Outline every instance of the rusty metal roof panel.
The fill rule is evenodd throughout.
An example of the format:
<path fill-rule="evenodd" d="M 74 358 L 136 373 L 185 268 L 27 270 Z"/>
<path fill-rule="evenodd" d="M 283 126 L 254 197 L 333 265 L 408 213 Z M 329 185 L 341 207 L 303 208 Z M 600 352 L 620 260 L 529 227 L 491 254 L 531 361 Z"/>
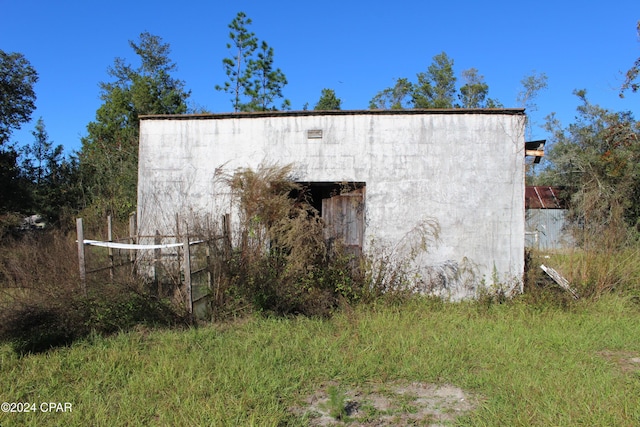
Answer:
<path fill-rule="evenodd" d="M 544 186 L 527 186 L 525 190 L 525 207 L 528 209 L 566 209 L 566 202 L 561 195 L 562 188 L 558 187 Z"/>

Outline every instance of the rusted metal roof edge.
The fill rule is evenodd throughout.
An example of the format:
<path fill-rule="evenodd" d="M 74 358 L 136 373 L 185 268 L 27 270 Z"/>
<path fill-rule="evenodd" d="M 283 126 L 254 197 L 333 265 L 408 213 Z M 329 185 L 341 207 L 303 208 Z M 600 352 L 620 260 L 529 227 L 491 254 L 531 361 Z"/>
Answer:
<path fill-rule="evenodd" d="M 197 120 L 212 119 L 245 118 L 280 117 L 293 116 L 330 116 L 353 115 L 435 115 L 452 114 L 456 115 L 460 114 L 511 115 L 524 115 L 524 109 L 520 108 L 503 108 L 501 109 L 417 109 L 395 110 L 329 110 L 275 111 L 253 112 L 221 113 L 191 114 L 175 114 L 161 115 L 157 114 L 149 115 L 140 115 L 139 120 Z"/>
<path fill-rule="evenodd" d="M 525 206 L 529 209 L 567 209 L 567 202 L 566 198 L 562 198 L 560 193 L 564 191 L 564 187 L 558 186 L 525 186 Z"/>

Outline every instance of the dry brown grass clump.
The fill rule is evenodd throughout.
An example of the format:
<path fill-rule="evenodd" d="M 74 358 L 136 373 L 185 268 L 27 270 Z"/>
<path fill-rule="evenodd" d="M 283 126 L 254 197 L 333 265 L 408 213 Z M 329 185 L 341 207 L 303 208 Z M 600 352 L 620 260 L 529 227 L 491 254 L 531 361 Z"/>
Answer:
<path fill-rule="evenodd" d="M 22 353 L 46 351 L 51 348 L 69 344 L 92 333 L 106 334 L 129 328 L 139 323 L 154 324 L 175 324 L 180 318 L 167 303 L 145 292 L 143 284 L 139 283 L 128 274 L 112 281 L 106 276 L 97 275 L 88 281 L 86 295 L 80 281 L 77 257 L 77 246 L 73 237 L 54 230 L 24 234 L 17 238 L 6 238 L 0 244 L 0 340 L 9 341 L 17 352 Z"/>
<path fill-rule="evenodd" d="M 224 279 L 227 293 L 239 296 L 257 309 L 282 314 L 328 315 L 341 299 L 352 299 L 358 292 L 355 288 L 362 286 L 352 265 L 352 258 L 337 245 L 329 248 L 324 237 L 324 225 L 318 213 L 311 204 L 304 188 L 291 179 L 292 166 L 280 167 L 264 166 L 255 171 L 250 169 L 240 170 L 227 179 L 238 210 L 237 238 L 228 256 L 227 269 Z"/>

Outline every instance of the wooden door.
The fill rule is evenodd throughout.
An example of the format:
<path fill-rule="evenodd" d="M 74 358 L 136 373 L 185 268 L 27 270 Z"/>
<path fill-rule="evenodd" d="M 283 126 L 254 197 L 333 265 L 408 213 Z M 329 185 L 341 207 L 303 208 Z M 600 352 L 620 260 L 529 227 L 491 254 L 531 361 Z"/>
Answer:
<path fill-rule="evenodd" d="M 322 200 L 322 215 L 325 225 L 325 238 L 330 239 L 341 239 L 347 250 L 355 255 L 359 256 L 362 251 L 364 228 L 364 202 L 365 188 L 363 187 L 350 192 L 341 194 Z"/>

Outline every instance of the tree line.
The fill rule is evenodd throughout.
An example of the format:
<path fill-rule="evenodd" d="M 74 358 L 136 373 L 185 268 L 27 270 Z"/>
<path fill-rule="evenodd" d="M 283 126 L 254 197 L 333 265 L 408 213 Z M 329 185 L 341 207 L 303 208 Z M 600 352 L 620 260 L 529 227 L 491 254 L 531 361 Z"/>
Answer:
<path fill-rule="evenodd" d="M 569 225 L 578 244 L 585 249 L 608 253 L 629 245 L 636 246 L 640 239 L 640 122 L 635 119 L 632 111 L 615 111 L 589 102 L 587 89 L 577 89 L 573 91 L 579 102 L 574 123 L 563 125 L 553 113 L 547 116 L 544 127 L 549 134 L 547 160 L 542 170 L 529 176 L 532 184 L 559 186 L 562 190 L 562 195 L 568 203 Z M 640 56 L 626 73 L 619 92 L 620 97 L 639 91 Z M 640 21 L 637 22 L 637 33 L 640 40 Z"/>
<path fill-rule="evenodd" d="M 36 71 L 22 54 L 0 51 L 0 228 L 22 215 L 39 212 L 52 223 L 62 225 L 79 212 L 86 218 L 102 218 L 108 214 L 123 219 L 136 207 L 139 116 L 146 114 L 180 114 L 206 111 L 190 108 L 187 103 L 191 94 L 185 82 L 174 77 L 177 65 L 170 59 L 170 46 L 158 36 L 144 31 L 137 41 L 128 41 L 138 63 L 133 65 L 118 57 L 108 69 L 109 81 L 100 83 L 101 104 L 93 121 L 89 123 L 79 151 L 66 158 L 61 145 L 55 145 L 49 140 L 43 119 L 39 118 L 32 133 L 34 141 L 21 147 L 9 142 L 12 132 L 31 120 L 36 101 L 34 86 L 38 79 Z M 620 212 L 619 220 L 637 229 L 640 212 L 640 185 L 638 140 L 639 126 L 630 112 L 615 113 L 589 103 L 584 90 L 578 90 L 577 94 L 581 102 L 577 122 L 565 128 L 552 115 L 547 117 L 546 129 L 551 133 L 552 147 L 544 170 L 531 175 L 532 182 L 562 185 L 571 189 L 577 201 L 598 196 L 612 212 Z M 214 88 L 228 96 L 233 112 L 288 110 L 292 104 L 283 94 L 288 82 L 284 72 L 275 65 L 274 49 L 249 29 L 253 21 L 240 11 L 229 25 L 228 57 L 222 59 L 226 80 Z M 417 73 L 414 78 L 397 78 L 391 86 L 376 93 L 369 102 L 369 109 L 446 108 L 503 108 L 503 103 L 489 96 L 489 86 L 478 70 L 473 68 L 462 71 L 459 85 L 452 59 L 442 52 L 433 57 L 426 71 Z M 522 80 L 522 89 L 517 98 L 518 107 L 535 109 L 534 97 L 546 86 L 547 75 L 533 73 Z M 313 110 L 341 110 L 342 101 L 331 88 L 323 88 Z M 627 73 L 620 94 L 638 91 L 639 58 Z M 577 221 L 585 221 L 586 201 L 574 214 Z M 598 221 L 612 221 L 603 212 Z"/>

